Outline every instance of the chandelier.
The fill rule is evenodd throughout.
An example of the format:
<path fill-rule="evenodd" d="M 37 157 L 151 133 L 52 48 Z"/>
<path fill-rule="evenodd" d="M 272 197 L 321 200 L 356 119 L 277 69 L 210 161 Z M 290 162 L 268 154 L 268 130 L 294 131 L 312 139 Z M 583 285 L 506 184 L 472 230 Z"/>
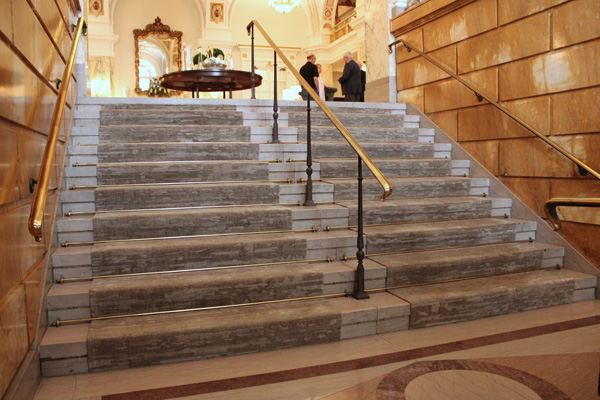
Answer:
<path fill-rule="evenodd" d="M 301 0 L 269 0 L 269 5 L 274 9 L 279 12 L 284 14 L 289 12 L 299 5 L 300 1 Z"/>

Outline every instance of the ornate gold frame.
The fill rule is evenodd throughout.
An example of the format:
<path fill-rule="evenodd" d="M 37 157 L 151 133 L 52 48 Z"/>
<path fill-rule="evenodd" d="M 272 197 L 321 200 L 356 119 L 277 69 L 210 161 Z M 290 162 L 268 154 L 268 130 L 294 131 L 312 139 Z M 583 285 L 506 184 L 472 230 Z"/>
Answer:
<path fill-rule="evenodd" d="M 135 52 L 135 69 L 136 83 L 135 92 L 138 94 L 148 93 L 148 91 L 142 91 L 139 86 L 139 48 L 138 43 L 140 38 L 145 38 L 152 34 L 163 34 L 177 41 L 177 49 L 176 60 L 179 70 L 182 70 L 182 32 L 180 31 L 171 30 L 170 26 L 162 24 L 160 17 L 157 16 L 153 24 L 148 24 L 143 30 L 137 29 L 133 29 Z M 171 94 L 167 94 L 168 97 Z M 169 92 L 167 93 L 176 94 Z"/>

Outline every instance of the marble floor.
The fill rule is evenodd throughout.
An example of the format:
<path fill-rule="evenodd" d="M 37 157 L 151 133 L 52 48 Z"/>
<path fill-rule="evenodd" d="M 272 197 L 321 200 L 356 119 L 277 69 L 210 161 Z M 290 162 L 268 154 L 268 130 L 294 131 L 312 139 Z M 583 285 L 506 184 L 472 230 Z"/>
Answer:
<path fill-rule="evenodd" d="M 369 400 L 382 399 L 432 400 L 531 399 L 599 399 L 600 351 L 600 301 L 596 300 L 461 323 L 373 336 L 334 343 L 225 358 L 125 370 L 43 379 L 34 400 L 98 400 L 169 399 L 199 400 L 212 399 L 232 400 L 285 399 Z"/>

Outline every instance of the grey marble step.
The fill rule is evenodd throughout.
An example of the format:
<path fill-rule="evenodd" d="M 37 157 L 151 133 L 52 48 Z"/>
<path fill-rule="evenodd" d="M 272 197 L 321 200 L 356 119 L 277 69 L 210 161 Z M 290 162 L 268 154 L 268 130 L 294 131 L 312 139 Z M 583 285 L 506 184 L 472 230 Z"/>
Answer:
<path fill-rule="evenodd" d="M 193 161 L 183 162 L 150 162 L 132 163 L 100 164 L 97 168 L 97 181 L 99 185 L 130 184 L 155 183 L 239 181 L 262 180 L 269 180 L 269 166 L 267 162 L 249 161 L 245 162 L 221 161 Z"/>
<path fill-rule="evenodd" d="M 352 291 L 356 265 L 350 261 L 327 263 L 299 263 L 230 269 L 195 271 L 137 277 L 124 277 L 105 279 L 95 279 L 90 286 L 89 292 L 90 316 L 95 317 L 162 311 L 241 304 L 275 300 L 300 298 L 343 293 Z M 379 273 L 379 279 L 366 279 L 367 288 L 384 286 L 385 278 L 383 267 L 372 264 L 367 273 L 374 276 Z"/>
<path fill-rule="evenodd" d="M 340 112 L 335 114 L 336 116 L 344 126 L 355 127 L 402 127 L 405 120 L 405 116 L 401 114 L 377 114 L 355 113 Z M 335 126 L 323 112 L 311 112 L 311 126 Z M 307 116 L 305 112 L 303 113 L 288 113 L 288 126 L 306 126 L 307 122 Z"/>
<path fill-rule="evenodd" d="M 391 293 L 411 304 L 410 329 L 470 320 L 534 309 L 560 305 L 578 301 L 594 299 L 597 277 L 569 270 L 550 270 L 529 272 L 470 280 L 392 290 Z"/>
<path fill-rule="evenodd" d="M 341 113 L 370 114 L 380 114 L 384 115 L 395 114 L 405 114 L 405 109 L 384 108 L 372 107 L 368 103 L 364 103 L 359 107 L 346 107 L 346 104 L 341 104 L 329 103 L 328 106 L 334 114 Z M 302 105 L 292 106 L 288 106 L 284 105 L 279 108 L 280 112 L 284 113 L 302 113 L 306 114 L 306 101 Z M 315 102 L 311 101 L 311 113 L 318 113 L 323 114 L 323 112 L 319 106 Z"/>
<path fill-rule="evenodd" d="M 388 127 L 378 127 L 346 126 L 349 133 L 359 142 L 363 141 L 395 142 L 418 142 L 419 132 L 419 128 L 408 128 L 400 126 Z M 323 126 L 311 125 L 311 138 L 313 142 L 320 141 L 340 141 L 345 140 L 336 127 L 332 126 Z M 298 141 L 306 141 L 307 135 L 307 130 L 306 125 L 298 125 Z"/>
<path fill-rule="evenodd" d="M 378 201 L 365 202 L 363 208 L 363 219 L 365 224 L 374 224 L 404 222 L 429 221 L 498 216 L 502 216 L 506 209 L 502 204 L 497 204 L 497 199 L 478 197 L 434 197 L 432 198 L 421 198 L 389 199 L 384 202 Z M 350 203 L 340 203 L 349 209 L 349 221 L 351 225 L 356 225 L 358 220 L 357 202 Z"/>
<path fill-rule="evenodd" d="M 371 158 L 430 158 L 434 157 L 434 143 L 380 143 L 364 142 L 359 144 Z M 312 155 L 314 159 L 337 158 L 357 158 L 356 153 L 348 143 L 344 142 L 330 143 L 316 142 L 312 144 Z"/>
<path fill-rule="evenodd" d="M 277 206 L 259 206 L 253 207 L 190 209 L 109 213 L 98 213 L 93 218 L 93 229 L 94 239 L 98 241 L 122 239 L 200 235 L 245 232 L 276 231 L 291 230 L 293 226 L 292 214 L 293 208 Z"/>
<path fill-rule="evenodd" d="M 373 255 L 394 252 L 446 248 L 491 243 L 499 243 L 530 239 L 535 240 L 536 223 L 532 222 L 513 219 L 497 218 L 456 220 L 395 225 L 373 226 L 364 227 L 367 245 L 367 254 Z"/>
<path fill-rule="evenodd" d="M 112 187 L 105 187 L 97 188 L 94 192 L 96 210 L 123 210 L 174 207 L 186 207 L 216 205 L 249 204 L 278 204 L 280 200 L 280 186 L 272 183 L 255 183 L 189 184 L 155 185 Z"/>
<path fill-rule="evenodd" d="M 388 332 L 405 328 L 407 305 L 402 300 L 384 293 L 363 301 L 346 298 L 325 299 L 276 304 L 266 304 L 246 307 L 161 315 L 92 322 L 87 333 L 87 359 L 90 372 L 187 361 L 198 359 L 220 357 L 329 342 L 372 334 Z"/>
<path fill-rule="evenodd" d="M 454 195 L 459 196 L 474 194 L 471 190 L 473 180 L 469 178 L 451 177 L 408 177 L 406 178 L 390 178 L 389 180 L 393 187 L 393 192 L 389 199 L 409 197 L 448 196 Z M 329 180 L 323 179 L 326 182 L 331 182 L 334 186 L 334 196 L 335 200 L 356 200 L 358 184 L 356 178 L 339 179 L 333 179 Z M 363 180 L 363 199 L 379 199 L 383 192 L 382 187 L 374 178 Z"/>
<path fill-rule="evenodd" d="M 170 142 L 250 142 L 251 138 L 251 127 L 247 126 L 237 126 L 233 125 L 229 126 L 223 124 L 213 125 L 173 125 L 162 122 L 152 125 L 105 125 L 99 127 L 99 139 L 100 143 L 148 143 L 163 142 L 167 140 Z"/>
<path fill-rule="evenodd" d="M 522 271 L 545 268 L 560 268 L 563 264 L 564 248 L 537 242 L 518 242 L 431 251 L 378 256 L 373 256 L 369 259 L 386 267 L 387 271 L 386 280 L 386 287 L 391 287 L 429 283 L 441 282 L 475 276 L 482 276 L 511 273 Z"/>
<path fill-rule="evenodd" d="M 144 104 L 136 104 L 118 103 L 116 104 L 104 104 L 101 106 L 102 110 L 144 110 L 152 112 L 169 111 L 178 111 L 182 110 L 191 111 L 199 111 L 199 112 L 211 110 L 221 111 L 226 110 L 236 111 L 236 105 L 216 104 L 205 104 L 201 103 L 195 104 L 152 104 L 148 103 Z"/>
<path fill-rule="evenodd" d="M 450 175 L 451 171 L 451 160 L 447 159 L 373 159 L 374 163 L 385 176 L 393 177 L 408 176 L 416 177 L 431 176 L 443 176 Z M 329 159 L 315 159 L 314 162 L 318 162 L 321 167 L 321 179 L 355 177 L 357 176 L 357 159 Z M 363 177 L 374 176 L 363 164 Z"/>
<path fill-rule="evenodd" d="M 228 110 L 170 110 L 154 109 L 150 110 L 144 109 L 114 109 L 112 110 L 103 108 L 100 112 L 100 125 L 196 125 L 242 125 L 243 121 L 243 113 L 238 111 Z"/>
<path fill-rule="evenodd" d="M 129 143 L 105 144 L 98 146 L 98 159 L 100 163 L 154 161 L 183 161 L 206 160 L 258 160 L 259 156 L 259 144 L 255 143 L 242 143 L 238 142 L 228 143 L 197 143 L 193 142 L 181 143 Z"/>

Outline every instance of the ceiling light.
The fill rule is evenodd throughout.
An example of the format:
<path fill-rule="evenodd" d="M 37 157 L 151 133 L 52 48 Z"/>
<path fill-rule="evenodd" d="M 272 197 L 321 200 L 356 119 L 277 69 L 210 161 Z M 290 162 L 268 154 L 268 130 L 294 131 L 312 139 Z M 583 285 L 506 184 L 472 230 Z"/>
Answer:
<path fill-rule="evenodd" d="M 269 5 L 274 9 L 279 12 L 284 14 L 289 12 L 299 5 L 300 1 L 301 0 L 269 0 Z"/>

